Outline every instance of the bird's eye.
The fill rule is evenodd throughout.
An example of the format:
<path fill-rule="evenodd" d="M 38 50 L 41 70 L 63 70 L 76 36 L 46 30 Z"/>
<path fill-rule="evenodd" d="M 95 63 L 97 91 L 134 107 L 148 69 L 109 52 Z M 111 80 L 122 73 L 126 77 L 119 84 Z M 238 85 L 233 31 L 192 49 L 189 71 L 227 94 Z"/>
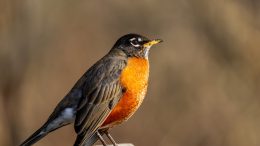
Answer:
<path fill-rule="evenodd" d="M 132 45 L 135 47 L 140 47 L 139 41 L 135 38 L 134 38 L 130 39 L 131 46 Z"/>

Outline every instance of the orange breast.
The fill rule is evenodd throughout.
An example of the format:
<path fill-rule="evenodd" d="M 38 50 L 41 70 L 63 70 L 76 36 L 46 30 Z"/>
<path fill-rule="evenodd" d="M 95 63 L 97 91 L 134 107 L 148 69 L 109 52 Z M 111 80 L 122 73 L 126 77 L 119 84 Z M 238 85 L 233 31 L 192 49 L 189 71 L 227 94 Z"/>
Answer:
<path fill-rule="evenodd" d="M 147 90 L 147 86 L 149 73 L 149 63 L 147 59 L 134 58 L 130 58 L 129 60 L 128 58 L 128 63 L 125 69 L 124 69 L 120 78 L 121 83 L 126 89 L 126 91 L 121 99 L 114 109 L 112 111 L 108 117 L 103 124 L 102 127 L 109 127 L 122 122 L 126 120 L 132 116 L 133 114 L 138 108 L 142 102 L 145 96 Z"/>

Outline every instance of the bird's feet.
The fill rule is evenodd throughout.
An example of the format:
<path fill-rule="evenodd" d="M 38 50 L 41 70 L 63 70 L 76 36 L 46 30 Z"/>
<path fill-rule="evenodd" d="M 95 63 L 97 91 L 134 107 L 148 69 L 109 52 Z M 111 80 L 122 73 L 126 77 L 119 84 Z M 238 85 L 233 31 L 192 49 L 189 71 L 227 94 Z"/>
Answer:
<path fill-rule="evenodd" d="M 117 146 L 116 142 L 115 141 L 111 135 L 111 133 L 110 135 L 108 131 L 104 131 L 103 133 L 105 134 L 113 145 L 113 146 Z M 102 136 L 99 131 L 97 131 L 97 135 L 99 139 L 103 145 L 104 146 L 108 146 L 105 141 L 103 137 Z"/>

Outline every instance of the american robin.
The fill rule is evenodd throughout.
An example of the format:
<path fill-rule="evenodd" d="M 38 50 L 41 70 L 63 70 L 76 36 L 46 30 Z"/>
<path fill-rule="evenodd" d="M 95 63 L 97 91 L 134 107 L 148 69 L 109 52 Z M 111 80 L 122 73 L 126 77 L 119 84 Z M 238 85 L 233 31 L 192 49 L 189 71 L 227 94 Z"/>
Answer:
<path fill-rule="evenodd" d="M 44 125 L 20 145 L 23 146 L 28 146 L 33 144 L 51 132 L 63 126 L 70 124 L 74 122 L 74 126 L 77 136 L 74 146 L 92 146 L 97 140 L 101 141 L 104 146 L 106 143 L 102 137 L 104 133 L 115 146 L 116 144 L 112 137 L 107 131 L 114 126 L 123 122 L 130 118 L 138 108 L 144 99 L 147 89 L 149 70 L 149 64 L 148 57 L 150 48 L 155 44 L 159 43 L 163 40 L 158 39 L 152 40 L 137 34 L 128 34 L 121 37 L 107 54 L 86 71 L 86 72 L 76 83 L 70 91 L 59 103 Z"/>

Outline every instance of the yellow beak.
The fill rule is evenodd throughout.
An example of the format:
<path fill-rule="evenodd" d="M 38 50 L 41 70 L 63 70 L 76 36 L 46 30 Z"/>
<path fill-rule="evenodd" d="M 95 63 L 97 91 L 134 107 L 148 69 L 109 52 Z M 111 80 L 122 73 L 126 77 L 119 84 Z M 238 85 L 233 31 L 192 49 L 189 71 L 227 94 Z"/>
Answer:
<path fill-rule="evenodd" d="M 162 42 L 162 40 L 160 39 L 154 39 L 156 40 L 152 40 L 144 44 L 143 47 L 150 47 L 154 45 Z"/>

